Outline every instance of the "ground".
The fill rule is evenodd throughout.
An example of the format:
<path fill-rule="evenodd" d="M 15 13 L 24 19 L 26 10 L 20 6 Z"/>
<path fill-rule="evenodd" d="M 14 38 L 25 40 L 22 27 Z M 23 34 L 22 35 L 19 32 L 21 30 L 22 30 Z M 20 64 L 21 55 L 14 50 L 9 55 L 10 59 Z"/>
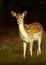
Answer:
<path fill-rule="evenodd" d="M 37 47 L 35 45 L 37 44 L 34 44 L 38 42 L 34 42 L 33 51 L 33 56 L 31 58 L 29 50 L 29 44 L 27 44 L 27 49 L 26 58 L 23 58 L 23 46 L 22 41 L 19 37 L 19 33 L 17 29 L 16 30 L 12 29 L 14 30 L 9 30 L 11 31 L 7 34 L 3 35 L 0 36 L 0 65 L 6 65 L 4 64 L 9 65 L 46 65 L 46 31 L 44 31 L 42 39 L 41 47 L 42 51 L 41 55 L 39 56 L 36 55 L 36 51 Z"/>

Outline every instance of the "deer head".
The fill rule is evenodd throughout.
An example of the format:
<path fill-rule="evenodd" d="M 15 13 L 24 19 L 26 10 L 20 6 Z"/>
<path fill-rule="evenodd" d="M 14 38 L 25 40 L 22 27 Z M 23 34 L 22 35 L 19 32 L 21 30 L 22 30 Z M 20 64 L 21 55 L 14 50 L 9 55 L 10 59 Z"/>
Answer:
<path fill-rule="evenodd" d="M 25 11 L 21 14 L 22 13 L 18 14 L 16 12 L 12 11 L 11 12 L 12 16 L 15 17 L 16 17 L 18 25 L 19 24 L 22 22 L 23 22 L 23 20 L 27 13 L 27 11 Z"/>

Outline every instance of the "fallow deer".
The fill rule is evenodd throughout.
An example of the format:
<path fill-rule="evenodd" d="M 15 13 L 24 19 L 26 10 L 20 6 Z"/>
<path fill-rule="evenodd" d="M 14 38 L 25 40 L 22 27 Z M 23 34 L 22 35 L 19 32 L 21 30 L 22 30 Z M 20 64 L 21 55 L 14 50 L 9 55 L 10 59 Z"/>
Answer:
<path fill-rule="evenodd" d="M 19 28 L 20 37 L 23 41 L 23 46 L 24 54 L 23 55 L 25 59 L 26 55 L 26 47 L 27 43 L 30 43 L 30 54 L 32 57 L 32 52 L 33 42 L 36 40 L 38 40 L 38 47 L 37 52 L 37 56 L 41 54 L 41 42 L 43 31 L 43 27 L 40 23 L 36 22 L 35 22 L 31 24 L 24 24 L 24 17 L 26 16 L 27 12 L 28 11 L 25 11 L 22 13 L 15 14 L 17 13 L 13 11 L 11 11 L 12 16 L 15 17 L 16 17 L 18 26 Z"/>

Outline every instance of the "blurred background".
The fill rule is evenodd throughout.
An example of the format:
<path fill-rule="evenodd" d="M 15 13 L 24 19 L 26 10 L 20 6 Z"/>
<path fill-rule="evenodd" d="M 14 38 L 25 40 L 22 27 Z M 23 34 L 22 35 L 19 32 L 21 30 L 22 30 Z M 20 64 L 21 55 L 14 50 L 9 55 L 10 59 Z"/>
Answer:
<path fill-rule="evenodd" d="M 46 65 L 46 0 L 0 0 L 0 65 Z M 27 54 L 25 55 L 29 55 L 25 58 L 27 59 L 23 59 L 23 46 L 22 41 L 19 36 L 19 32 L 17 23 L 16 22 L 16 18 L 14 18 L 11 14 L 11 10 L 15 11 L 17 13 L 21 13 L 25 11 L 26 10 L 27 10 L 27 14 L 25 18 L 24 19 L 24 23 L 31 24 L 29 23 L 37 22 L 41 23 L 43 27 L 44 31 L 42 41 L 41 47 L 42 49 L 42 54 L 41 55 L 37 57 L 36 52 L 36 44 L 34 45 L 33 50 L 33 54 L 32 58 L 30 57 L 29 50 L 29 45 L 27 45 Z"/>
<path fill-rule="evenodd" d="M 25 23 L 31 23 L 37 21 L 41 23 L 43 26 L 45 30 L 46 28 L 46 0 L 0 0 L 0 30 L 3 31 L 4 31 L 4 29 L 8 30 L 6 29 L 12 27 L 13 28 L 17 26 L 16 21 L 15 23 L 16 19 L 12 17 L 11 13 L 11 9 L 12 10 L 18 13 L 21 13 L 26 10 L 28 11 L 27 16 L 25 18 Z"/>

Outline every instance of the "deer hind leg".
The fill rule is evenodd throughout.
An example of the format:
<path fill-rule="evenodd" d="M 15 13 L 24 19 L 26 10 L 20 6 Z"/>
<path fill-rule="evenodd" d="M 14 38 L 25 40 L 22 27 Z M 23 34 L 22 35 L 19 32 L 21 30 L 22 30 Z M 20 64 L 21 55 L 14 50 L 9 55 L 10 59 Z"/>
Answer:
<path fill-rule="evenodd" d="M 38 41 L 38 45 L 37 56 L 41 54 L 41 38 L 39 38 Z"/>
<path fill-rule="evenodd" d="M 28 43 L 24 42 L 23 43 L 23 51 L 24 55 L 23 53 L 24 59 L 26 56 L 26 44 Z"/>
<path fill-rule="evenodd" d="M 33 41 L 30 41 L 30 54 L 32 57 L 32 53 Z"/>

